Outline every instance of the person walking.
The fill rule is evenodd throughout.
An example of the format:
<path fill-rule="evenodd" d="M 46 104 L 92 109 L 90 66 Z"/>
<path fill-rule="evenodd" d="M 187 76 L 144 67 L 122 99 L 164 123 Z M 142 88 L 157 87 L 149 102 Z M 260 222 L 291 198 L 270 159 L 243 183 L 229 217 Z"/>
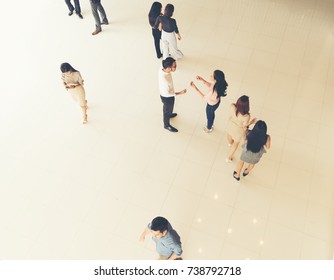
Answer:
<path fill-rule="evenodd" d="M 101 25 L 108 25 L 109 23 L 104 9 L 101 3 L 101 0 L 90 0 L 90 3 L 93 16 L 94 16 L 95 22 L 96 27 L 94 33 L 93 31 L 92 35 L 96 35 L 102 31 Z M 99 12 L 102 18 L 102 22 L 99 15 Z"/>
<path fill-rule="evenodd" d="M 181 35 L 178 29 L 178 27 L 175 19 L 171 18 L 173 16 L 174 8 L 173 4 L 167 4 L 164 10 L 164 14 L 156 19 L 155 23 L 154 28 L 161 28 L 162 32 L 161 37 L 163 48 L 163 60 L 170 56 L 176 60 L 180 59 L 184 56 L 182 52 L 177 47 L 176 35 L 178 40 L 181 40 Z"/>
<path fill-rule="evenodd" d="M 211 81 L 209 82 L 204 79 L 200 76 L 196 76 L 196 79 L 203 82 L 205 86 L 209 87 L 209 91 L 205 94 L 201 91 L 198 88 L 192 80 L 189 85 L 194 88 L 201 96 L 207 102 L 206 111 L 207 121 L 207 125 L 203 129 L 206 133 L 210 133 L 213 131 L 213 127 L 215 116 L 215 112 L 220 105 L 221 97 L 227 96 L 226 91 L 228 84 L 225 79 L 225 76 L 223 72 L 219 70 L 215 70 L 210 77 Z"/>
<path fill-rule="evenodd" d="M 69 14 L 67 15 L 71 16 L 71 14 L 72 16 L 74 9 L 79 18 L 83 19 L 83 17 L 81 13 L 81 9 L 79 0 L 74 0 L 74 4 L 75 6 L 74 8 L 71 2 L 71 0 L 65 0 L 65 2 L 67 5 L 69 10 Z"/>
<path fill-rule="evenodd" d="M 176 61 L 171 56 L 162 61 L 162 67 L 159 68 L 159 87 L 161 100 L 163 104 L 163 118 L 164 128 L 172 132 L 179 132 L 176 128 L 170 125 L 170 119 L 176 117 L 178 113 L 173 113 L 175 98 L 176 95 L 183 94 L 188 91 L 185 89 L 179 92 L 175 92 L 171 72 L 175 72 L 176 68 Z"/>
<path fill-rule="evenodd" d="M 148 15 L 149 23 L 152 29 L 152 33 L 154 40 L 155 48 L 157 57 L 159 60 L 162 56 L 162 53 L 160 47 L 161 34 L 161 30 L 158 29 L 160 28 L 154 28 L 155 23 L 158 16 L 161 16 L 162 4 L 159 2 L 154 2 L 152 5 Z"/>
<path fill-rule="evenodd" d="M 237 164 L 236 169 L 233 173 L 233 177 L 239 182 L 241 171 L 245 162 L 248 163 L 247 168 L 243 171 L 242 175 L 247 176 L 254 167 L 260 160 L 262 156 L 266 152 L 265 148 L 270 149 L 271 139 L 270 135 L 267 135 L 267 126 L 265 122 L 259 119 L 255 124 L 253 129 L 248 132 L 246 136 L 246 142 L 243 146 L 243 150 L 238 163 Z"/>
<path fill-rule="evenodd" d="M 249 112 L 250 108 L 249 103 L 249 96 L 244 95 L 239 97 L 236 103 L 231 104 L 230 111 L 231 109 L 231 115 L 228 122 L 227 131 L 227 137 L 228 145 L 230 146 L 230 150 L 226 159 L 226 162 L 232 162 L 234 154 L 238 147 L 241 140 L 245 138 L 245 134 L 249 126 L 255 123 L 256 119 L 257 118 L 253 118 L 250 122 L 250 116 Z"/>
<path fill-rule="evenodd" d="M 158 216 L 152 220 L 144 230 L 140 236 L 140 241 L 144 241 L 147 234 L 152 234 L 152 239 L 156 244 L 156 250 L 159 255 L 159 260 L 181 260 L 182 250 L 181 240 L 178 234 L 172 227 L 168 220 L 166 218 Z"/>
<path fill-rule="evenodd" d="M 83 118 L 83 124 L 87 124 L 87 102 L 83 85 L 84 82 L 81 76 L 80 72 L 75 69 L 68 63 L 62 63 L 60 67 L 60 69 L 62 73 L 61 77 L 65 88 L 70 94 L 75 101 L 78 102 L 82 110 Z"/>

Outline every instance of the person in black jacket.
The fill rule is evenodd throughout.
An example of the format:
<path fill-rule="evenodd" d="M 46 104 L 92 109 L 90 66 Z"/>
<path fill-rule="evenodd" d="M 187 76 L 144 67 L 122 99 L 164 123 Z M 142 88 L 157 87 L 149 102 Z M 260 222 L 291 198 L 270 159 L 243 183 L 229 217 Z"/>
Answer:
<path fill-rule="evenodd" d="M 94 35 L 96 35 L 102 31 L 101 25 L 108 25 L 109 23 L 104 9 L 101 3 L 101 0 L 90 0 L 91 7 L 94 18 L 95 19 L 96 27 L 95 31 L 91 34 Z M 102 18 L 102 23 L 101 21 L 98 12 L 100 13 Z"/>
<path fill-rule="evenodd" d="M 162 53 L 160 48 L 161 30 L 158 29 L 160 28 L 154 28 L 154 25 L 158 16 L 162 15 L 161 12 L 162 8 L 162 4 L 159 2 L 154 2 L 151 7 L 150 11 L 148 15 L 149 23 L 152 28 L 152 34 L 154 38 L 155 48 L 157 57 L 159 60 L 162 56 Z"/>

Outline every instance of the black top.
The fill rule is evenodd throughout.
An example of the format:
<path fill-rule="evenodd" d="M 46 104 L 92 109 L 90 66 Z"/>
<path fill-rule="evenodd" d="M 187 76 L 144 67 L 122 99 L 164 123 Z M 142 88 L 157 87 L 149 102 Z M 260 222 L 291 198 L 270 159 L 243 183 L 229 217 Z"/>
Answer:
<path fill-rule="evenodd" d="M 159 24 L 162 23 L 162 27 L 163 31 L 170 33 L 175 32 L 175 33 L 179 33 L 178 26 L 177 28 L 176 20 L 172 18 L 169 18 L 163 15 L 164 16 L 159 16 L 156 20 L 154 26 L 154 28 L 158 28 Z"/>
<path fill-rule="evenodd" d="M 161 14 L 158 16 L 151 16 L 149 15 L 148 19 L 149 17 L 149 23 L 153 29 L 157 18 L 157 17 L 161 16 Z"/>

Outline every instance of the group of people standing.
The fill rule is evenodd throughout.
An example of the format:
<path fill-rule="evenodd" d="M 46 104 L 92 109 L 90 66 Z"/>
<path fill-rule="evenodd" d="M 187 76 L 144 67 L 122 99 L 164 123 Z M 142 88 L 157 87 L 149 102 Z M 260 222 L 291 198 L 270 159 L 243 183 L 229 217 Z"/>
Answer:
<path fill-rule="evenodd" d="M 181 41 L 181 36 L 175 19 L 173 19 L 174 8 L 173 4 L 167 4 L 162 14 L 162 3 L 154 2 L 151 7 L 148 17 L 152 32 L 157 59 L 162 59 L 158 76 L 160 97 L 163 104 L 163 124 L 165 129 L 174 133 L 179 131 L 169 121 L 178 114 L 174 112 L 175 96 L 187 93 L 187 88 L 180 91 L 175 91 L 173 82 L 172 73 L 176 71 L 177 61 L 184 56 L 177 46 L 177 39 Z M 243 142 L 241 155 L 233 175 L 234 179 L 240 181 L 241 173 L 245 178 L 258 162 L 270 146 L 271 139 L 267 132 L 267 124 L 261 120 L 251 119 L 250 114 L 249 96 L 243 95 L 234 103 L 230 107 L 230 116 L 227 127 L 227 141 L 230 148 L 226 160 L 227 164 L 232 162 L 240 143 Z M 207 121 L 203 130 L 207 133 L 212 133 L 214 129 L 215 112 L 221 104 L 221 98 L 226 96 L 226 92 L 228 85 L 223 71 L 215 69 L 208 80 L 198 75 L 194 78 L 206 87 L 206 91 L 202 91 L 192 80 L 190 85 L 206 103 L 206 113 Z M 180 238 L 165 218 L 157 216 L 145 229 L 140 238 L 144 241 L 146 235 L 151 233 L 156 244 L 160 259 L 181 259 L 182 250 Z M 87 124 L 87 102 L 81 74 L 68 63 L 62 63 L 60 69 L 62 73 L 61 77 L 65 88 L 69 91 L 74 100 L 78 102 L 82 110 L 83 124 Z M 91 5 L 96 24 L 96 30 L 91 34 L 95 35 L 101 32 L 101 24 L 109 24 L 100 0 L 90 0 Z M 79 0 L 74 0 L 75 8 L 69 0 L 65 0 L 71 17 L 74 11 L 82 19 Z M 102 17 L 102 22 L 99 17 L 98 10 Z M 250 125 L 254 125 L 253 129 L 249 129 Z M 242 170 L 246 162 L 248 166 Z M 162 42 L 162 50 L 159 46 Z"/>
<path fill-rule="evenodd" d="M 94 17 L 96 27 L 94 32 L 92 32 L 92 35 L 96 35 L 102 31 L 101 25 L 108 25 L 109 23 L 104 9 L 101 3 L 101 0 L 89 0 L 90 2 L 92 13 Z M 66 5 L 67 4 L 69 11 L 68 15 L 70 16 L 74 13 L 72 12 L 75 11 L 79 18 L 83 19 L 83 17 L 81 13 L 81 9 L 79 0 L 74 0 L 74 7 L 70 0 L 65 0 Z M 102 20 L 100 18 L 99 13 L 100 13 Z"/>
<path fill-rule="evenodd" d="M 175 7 L 171 4 L 167 4 L 162 14 L 162 4 L 155 1 L 152 5 L 148 15 L 149 23 L 152 28 L 152 32 L 156 54 L 158 59 L 163 58 L 162 65 L 159 69 L 159 85 L 160 97 L 163 104 L 163 120 L 164 128 L 171 132 L 179 132 L 176 128 L 170 124 L 170 120 L 178 115 L 173 112 L 175 101 L 175 96 L 186 93 L 187 89 L 175 92 L 171 73 L 176 71 L 176 60 L 181 59 L 184 54 L 178 49 L 176 38 L 181 39 L 180 33 L 176 23 L 176 20 L 172 18 Z M 233 177 L 239 182 L 241 171 L 245 162 L 249 164 L 241 174 L 246 177 L 265 152 L 265 148 L 270 148 L 270 137 L 267 133 L 267 127 L 265 122 L 260 120 L 256 122 L 256 118 L 250 119 L 250 114 L 249 97 L 244 95 L 239 98 L 235 104 L 230 104 L 231 115 L 228 122 L 227 131 L 227 139 L 230 149 L 226 159 L 227 164 L 231 162 L 240 142 L 246 142 L 242 145 L 243 150 L 236 169 L 233 173 Z M 218 108 L 221 102 L 221 98 L 226 96 L 226 90 L 228 86 L 223 71 L 216 70 L 211 74 L 209 82 L 200 76 L 196 75 L 196 80 L 203 83 L 209 89 L 205 92 L 201 91 L 192 80 L 189 85 L 206 101 L 206 113 L 207 121 L 206 126 L 202 129 L 207 133 L 211 133 L 214 128 L 215 112 Z M 249 130 L 249 127 L 255 123 L 254 129 Z M 163 47 L 162 52 L 160 48 L 160 40 Z"/>

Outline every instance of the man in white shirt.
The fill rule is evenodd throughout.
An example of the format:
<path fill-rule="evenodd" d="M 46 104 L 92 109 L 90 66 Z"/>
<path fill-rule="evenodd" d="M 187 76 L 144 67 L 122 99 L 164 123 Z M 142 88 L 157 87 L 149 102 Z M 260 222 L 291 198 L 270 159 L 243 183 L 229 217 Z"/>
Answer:
<path fill-rule="evenodd" d="M 175 96 L 181 94 L 186 93 L 187 90 L 185 89 L 179 92 L 174 91 L 173 81 L 172 77 L 171 72 L 175 72 L 176 68 L 176 62 L 172 57 L 168 57 L 162 61 L 162 67 L 159 68 L 159 87 L 161 100 L 163 104 L 163 116 L 164 128 L 172 132 L 179 132 L 176 128 L 170 125 L 170 118 L 173 118 L 177 116 L 177 114 L 173 112 L 174 104 L 175 100 Z"/>

